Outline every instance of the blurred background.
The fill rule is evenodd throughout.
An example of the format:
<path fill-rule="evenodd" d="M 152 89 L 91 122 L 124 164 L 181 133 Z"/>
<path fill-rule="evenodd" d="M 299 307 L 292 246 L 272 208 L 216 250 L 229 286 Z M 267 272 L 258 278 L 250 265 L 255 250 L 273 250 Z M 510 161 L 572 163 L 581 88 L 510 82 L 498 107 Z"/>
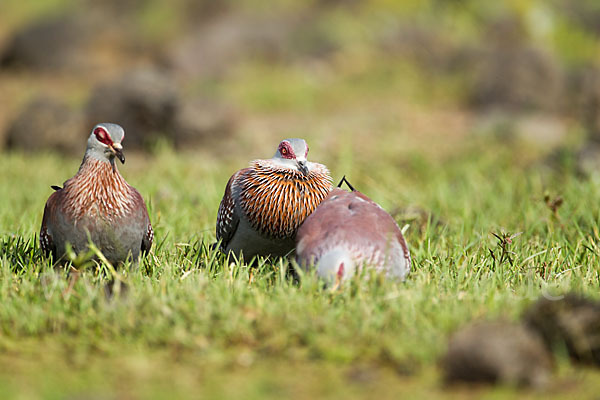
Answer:
<path fill-rule="evenodd" d="M 149 154 L 165 146 L 215 159 L 240 158 L 245 160 L 270 156 L 280 138 L 294 136 L 307 137 L 312 153 L 342 158 L 353 153 L 352 160 L 367 163 L 375 158 L 400 163 L 407 159 L 441 159 L 471 146 L 489 145 L 488 138 L 523 149 L 537 158 L 568 154 L 581 170 L 593 169 L 600 135 L 600 2 L 593 0 L 509 0 L 489 3 L 473 0 L 285 0 L 276 2 L 259 0 L 170 0 L 40 0 L 36 1 L 4 0 L 0 2 L 0 149 L 29 152 L 50 151 L 80 157 L 92 126 L 101 121 L 119 122 L 126 130 L 126 149 Z"/>

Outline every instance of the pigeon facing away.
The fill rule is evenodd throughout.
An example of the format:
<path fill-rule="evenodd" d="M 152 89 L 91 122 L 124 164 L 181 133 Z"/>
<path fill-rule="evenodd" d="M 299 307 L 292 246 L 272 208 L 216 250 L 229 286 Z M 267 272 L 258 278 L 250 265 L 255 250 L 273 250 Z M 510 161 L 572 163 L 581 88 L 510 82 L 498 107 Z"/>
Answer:
<path fill-rule="evenodd" d="M 336 188 L 329 195 L 305 221 L 298 231 L 296 255 L 298 264 L 305 269 L 314 266 L 319 276 L 329 283 L 347 280 L 364 267 L 370 267 L 392 279 L 404 280 L 411 268 L 411 259 L 406 242 L 398 226 L 392 217 L 377 204 L 363 194 L 354 190 L 350 192 Z"/>
<path fill-rule="evenodd" d="M 239 255 L 240 253 L 248 260 L 257 255 L 266 256 L 285 256 L 293 250 L 295 245 L 294 239 L 298 228 L 328 194 L 332 186 L 329 171 L 324 165 L 307 161 L 308 147 L 304 139 L 285 139 L 280 143 L 272 159 L 253 161 L 249 167 L 238 171 L 229 179 L 218 212 L 216 228 L 216 238 L 221 241 L 221 249 L 227 252 L 231 251 Z"/>
<path fill-rule="evenodd" d="M 124 131 L 118 124 L 102 123 L 94 127 L 87 143 L 87 148 L 81 165 L 76 175 L 65 182 L 62 188 L 53 186 L 56 191 L 50 196 L 45 206 L 40 235 L 41 250 L 47 255 L 52 254 L 55 261 L 62 259 L 66 251 L 66 244 L 70 243 L 75 253 L 87 251 L 90 240 L 96 245 L 107 259 L 114 265 L 124 262 L 130 257 L 132 261 L 137 262 L 141 250 L 148 253 L 153 241 L 153 231 L 144 200 L 136 189 L 129 185 L 120 174 L 115 163 L 115 158 L 125 163 L 121 143 L 124 137 Z"/>

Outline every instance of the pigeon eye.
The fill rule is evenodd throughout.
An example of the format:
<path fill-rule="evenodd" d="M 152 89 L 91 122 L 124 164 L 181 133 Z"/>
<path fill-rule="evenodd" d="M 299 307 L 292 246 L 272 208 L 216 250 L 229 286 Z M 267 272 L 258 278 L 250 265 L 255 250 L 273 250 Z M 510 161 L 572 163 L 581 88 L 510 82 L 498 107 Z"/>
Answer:
<path fill-rule="evenodd" d="M 287 153 L 287 149 L 286 148 L 282 148 L 281 150 L 281 154 L 284 155 L 288 154 Z"/>
<path fill-rule="evenodd" d="M 103 129 L 103 128 L 99 127 L 94 130 L 94 133 L 99 141 L 107 145 L 112 145 L 112 142 L 109 137 L 107 132 Z"/>
<path fill-rule="evenodd" d="M 105 138 L 105 133 L 103 129 L 101 128 L 96 128 L 94 131 L 94 133 L 99 140 L 101 140 Z"/>

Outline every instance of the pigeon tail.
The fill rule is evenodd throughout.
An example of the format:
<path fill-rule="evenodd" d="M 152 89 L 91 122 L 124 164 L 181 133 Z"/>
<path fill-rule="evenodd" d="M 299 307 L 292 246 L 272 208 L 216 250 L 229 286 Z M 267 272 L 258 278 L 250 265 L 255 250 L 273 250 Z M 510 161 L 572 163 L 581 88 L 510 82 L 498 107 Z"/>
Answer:
<path fill-rule="evenodd" d="M 317 275 L 329 284 L 333 284 L 337 282 L 342 282 L 348 280 L 354 275 L 356 268 L 356 264 L 348 250 L 341 247 L 337 247 L 324 253 L 320 258 L 316 265 Z"/>

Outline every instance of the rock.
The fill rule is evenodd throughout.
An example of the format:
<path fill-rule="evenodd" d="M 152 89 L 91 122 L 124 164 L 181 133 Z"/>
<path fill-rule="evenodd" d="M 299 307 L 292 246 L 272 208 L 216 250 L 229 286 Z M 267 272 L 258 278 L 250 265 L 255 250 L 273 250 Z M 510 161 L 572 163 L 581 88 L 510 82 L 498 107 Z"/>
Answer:
<path fill-rule="evenodd" d="M 568 126 L 564 119 L 553 113 L 545 112 L 532 112 L 528 113 L 508 112 L 502 109 L 489 109 L 478 114 L 475 120 L 475 131 L 485 135 L 493 136 L 507 143 L 509 143 L 517 139 L 522 142 L 528 142 L 542 150 L 551 149 L 556 147 L 563 143 L 568 134 Z"/>
<path fill-rule="evenodd" d="M 558 7 L 557 13 L 568 18 L 574 24 L 580 28 L 582 27 L 595 35 L 600 35 L 600 9 L 597 0 L 580 0 L 576 1 L 564 0 L 560 0 L 555 3 Z"/>
<path fill-rule="evenodd" d="M 542 339 L 535 333 L 518 324 L 503 322 L 477 322 L 463 328 L 453 335 L 449 342 L 447 352 L 441 363 L 447 383 L 492 383 L 541 387 L 548 383 L 553 364 L 551 356 L 544 346 Z"/>
<path fill-rule="evenodd" d="M 86 118 L 90 126 L 103 121 L 108 121 L 119 124 L 125 129 L 127 148 L 142 148 L 162 136 L 172 139 L 176 113 L 179 105 L 179 95 L 177 87 L 168 74 L 152 68 L 131 70 L 115 80 L 100 85 L 94 89 L 86 109 Z"/>
<path fill-rule="evenodd" d="M 75 155 L 81 154 L 88 132 L 85 128 L 81 114 L 72 110 L 59 100 L 45 97 L 40 97 L 27 104 L 8 129 L 6 139 L 8 148 L 29 151 L 41 151 L 54 150 L 64 153 Z"/>
<path fill-rule="evenodd" d="M 217 138 L 222 139 L 232 135 L 236 127 L 238 118 L 235 110 L 231 107 L 218 103 L 213 100 L 203 99 L 197 99 L 183 103 L 177 111 L 174 124 L 174 142 L 176 146 L 181 148 L 188 147 L 193 147 L 204 143 L 212 138 Z"/>
<path fill-rule="evenodd" d="M 333 39 L 328 37 L 326 30 L 319 26 L 315 19 L 308 15 L 286 15 L 266 16 L 230 14 L 218 17 L 203 24 L 186 36 L 173 44 L 163 57 L 165 64 L 176 71 L 179 76 L 198 78 L 224 74 L 244 60 L 258 58 L 270 60 L 285 60 L 304 57 L 323 57 L 331 53 L 337 48 Z"/>
<path fill-rule="evenodd" d="M 534 47 L 518 47 L 503 49 L 491 49 L 482 52 L 474 72 L 470 98 L 471 104 L 479 108 L 502 107 L 511 110 L 542 110 L 553 111 L 559 106 L 562 87 L 562 79 L 561 74 L 555 62 L 549 55 Z"/>
<path fill-rule="evenodd" d="M 575 152 L 574 157 L 576 172 L 583 177 L 597 176 L 600 171 L 600 143 L 592 140 L 588 141 Z"/>
<path fill-rule="evenodd" d="M 568 101 L 564 108 L 571 109 L 572 114 L 577 118 L 587 135 L 588 139 L 600 145 L 600 67 L 588 65 L 571 71 L 568 82 Z"/>
<path fill-rule="evenodd" d="M 36 21 L 18 31 L 9 39 L 8 43 L 0 53 L 0 67 L 27 68 L 38 70 L 52 70 L 70 67 L 74 68 L 84 62 L 84 58 L 79 51 L 89 37 L 88 31 L 82 22 L 74 16 L 66 15 L 58 17 L 48 18 Z"/>
<path fill-rule="evenodd" d="M 512 18 L 508 17 L 489 25 L 487 36 L 484 41 L 485 45 L 472 55 L 473 63 L 469 73 L 472 77 L 470 92 L 468 96 L 471 105 L 480 108 L 502 108 L 521 111 L 536 110 L 554 111 L 560 108 L 564 85 L 562 72 L 557 62 L 551 55 L 532 45 L 527 44 L 527 38 L 521 25 Z"/>
<path fill-rule="evenodd" d="M 591 300 L 572 293 L 559 299 L 539 298 L 524 314 L 524 320 L 527 326 L 539 333 L 550 350 L 561 346 L 565 346 L 571 359 L 577 362 L 600 366 L 600 302 Z"/>
<path fill-rule="evenodd" d="M 237 15 L 227 15 L 204 24 L 173 45 L 167 56 L 167 63 L 179 73 L 188 76 L 208 76 L 223 73 L 244 58 L 262 51 L 279 52 L 283 46 L 282 41 L 290 29 L 288 25 L 266 19 L 260 20 L 256 18 Z"/>
<path fill-rule="evenodd" d="M 413 60 L 418 66 L 426 71 L 443 71 L 449 68 L 453 64 L 459 50 L 449 39 L 445 34 L 430 27 L 417 24 L 402 24 L 392 29 L 383 31 L 381 38 L 379 40 L 380 47 L 388 54 Z"/>

